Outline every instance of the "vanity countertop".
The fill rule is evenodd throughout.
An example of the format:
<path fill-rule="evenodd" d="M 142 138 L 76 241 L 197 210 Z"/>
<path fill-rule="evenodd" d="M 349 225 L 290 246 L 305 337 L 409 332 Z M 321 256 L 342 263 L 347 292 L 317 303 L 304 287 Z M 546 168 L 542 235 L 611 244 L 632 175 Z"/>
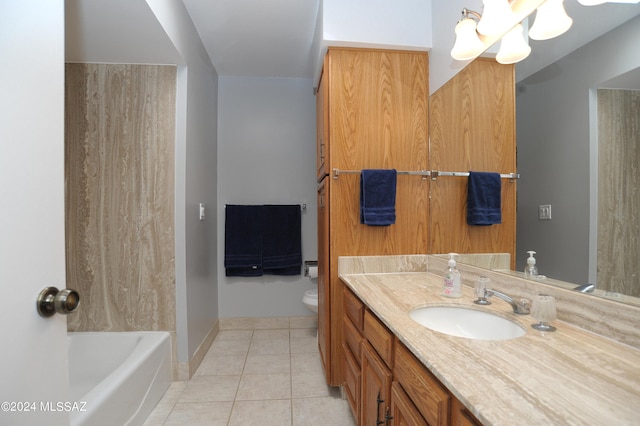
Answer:
<path fill-rule="evenodd" d="M 531 329 L 530 324 L 535 320 L 529 315 L 515 315 L 506 302 L 493 297 L 491 306 L 473 305 L 473 289 L 463 285 L 463 298 L 449 299 L 440 295 L 442 284 L 441 277 L 427 272 L 403 273 L 340 274 L 341 278 L 365 304 L 482 423 L 488 425 L 512 425 L 516 424 L 539 425 L 640 425 L 640 350 L 558 320 L 553 323 L 558 331 L 545 333 Z M 432 331 L 412 320 L 408 314 L 412 309 L 429 305 L 462 305 L 469 308 L 490 311 L 520 324 L 527 331 L 524 336 L 512 340 L 494 341 L 473 340 L 451 336 Z"/>

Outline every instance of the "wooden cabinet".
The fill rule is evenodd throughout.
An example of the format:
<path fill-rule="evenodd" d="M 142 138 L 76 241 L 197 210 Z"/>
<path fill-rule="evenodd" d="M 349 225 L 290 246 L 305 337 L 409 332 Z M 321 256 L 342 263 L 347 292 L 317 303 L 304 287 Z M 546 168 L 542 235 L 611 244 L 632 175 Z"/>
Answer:
<path fill-rule="evenodd" d="M 506 173 L 516 172 L 515 91 L 515 78 L 514 65 L 504 65 L 487 58 L 477 58 L 430 97 L 430 169 L 444 171 L 480 171 Z M 511 254 L 513 270 L 515 266 L 516 214 L 516 180 L 502 179 L 501 201 L 502 207 L 502 223 L 490 226 L 468 226 L 466 220 L 467 178 L 440 177 L 431 183 L 430 226 L 430 238 L 429 253 L 482 253 L 499 252 Z"/>
<path fill-rule="evenodd" d="M 362 255 L 421 254 L 427 253 L 429 180 L 413 175 L 398 175 L 396 191 L 396 223 L 389 226 L 369 226 L 360 224 L 360 204 L 359 173 L 344 173 L 334 179 L 332 169 L 357 171 L 374 168 L 414 171 L 427 170 L 428 163 L 428 57 L 426 52 L 416 52 L 364 49 L 330 48 L 326 56 L 317 92 L 317 159 L 319 186 L 318 224 L 319 242 L 318 266 L 319 270 L 319 345 L 328 385 L 341 386 L 345 380 L 343 348 L 343 286 L 338 277 L 338 256 Z"/>
<path fill-rule="evenodd" d="M 480 422 L 451 393 L 391 332 L 359 299 L 351 290 L 344 287 L 344 324 L 345 328 L 343 346 L 344 351 L 345 393 L 353 413 L 359 425 L 374 425 L 397 426 L 403 425 L 458 426 L 479 426 Z"/>
<path fill-rule="evenodd" d="M 408 396 L 398 382 L 392 382 L 391 399 L 391 414 L 394 426 L 428 426 L 428 422 L 423 418 L 411 399 Z"/>
<path fill-rule="evenodd" d="M 385 424 L 386 418 L 390 416 L 391 375 L 391 371 L 370 344 L 365 340 L 362 345 L 362 383 L 361 387 L 362 391 L 360 425 L 372 425 Z"/>
<path fill-rule="evenodd" d="M 317 213 L 318 226 L 317 230 L 318 234 L 318 345 L 323 365 L 331 365 L 331 335 L 330 331 L 331 319 L 331 302 L 329 265 L 330 261 L 329 256 L 329 211 L 328 207 L 329 199 L 329 186 L 326 179 L 319 184 L 317 196 L 318 215 Z M 325 369 L 325 372 L 330 370 Z"/>
<path fill-rule="evenodd" d="M 328 84 L 325 79 L 321 76 L 316 93 L 316 145 L 317 179 L 319 183 L 330 172 L 329 155 L 329 133 L 328 128 L 329 122 L 328 118 L 329 112 L 326 105 L 328 94 Z"/>
<path fill-rule="evenodd" d="M 344 393 L 356 420 L 360 418 L 361 394 L 361 374 L 362 338 L 364 311 L 364 305 L 346 286 L 344 289 L 344 319 L 343 323 L 344 329 L 343 355 L 344 365 Z"/>
<path fill-rule="evenodd" d="M 450 421 L 450 402 L 452 397 L 449 392 L 410 352 L 406 347 L 398 342 L 395 352 L 395 361 L 393 371 L 394 377 L 401 385 L 406 392 L 409 398 L 414 402 L 420 413 L 429 425 L 448 425 Z"/>

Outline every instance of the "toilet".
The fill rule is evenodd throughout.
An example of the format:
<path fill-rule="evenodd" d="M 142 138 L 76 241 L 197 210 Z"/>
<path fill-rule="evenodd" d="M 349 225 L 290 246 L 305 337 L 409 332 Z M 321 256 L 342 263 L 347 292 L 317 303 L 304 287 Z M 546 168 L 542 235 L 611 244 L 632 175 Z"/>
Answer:
<path fill-rule="evenodd" d="M 305 306 L 311 310 L 316 313 L 318 312 L 318 292 L 317 287 L 316 289 L 312 289 L 305 292 L 303 298 L 303 302 Z"/>

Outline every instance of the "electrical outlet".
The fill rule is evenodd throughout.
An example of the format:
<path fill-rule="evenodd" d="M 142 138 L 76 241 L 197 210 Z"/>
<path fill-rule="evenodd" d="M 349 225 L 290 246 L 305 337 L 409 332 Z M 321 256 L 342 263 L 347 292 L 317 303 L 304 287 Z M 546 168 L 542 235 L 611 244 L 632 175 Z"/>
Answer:
<path fill-rule="evenodd" d="M 539 220 L 551 220 L 551 206 L 550 204 L 548 205 L 539 205 L 539 210 L 538 212 Z"/>

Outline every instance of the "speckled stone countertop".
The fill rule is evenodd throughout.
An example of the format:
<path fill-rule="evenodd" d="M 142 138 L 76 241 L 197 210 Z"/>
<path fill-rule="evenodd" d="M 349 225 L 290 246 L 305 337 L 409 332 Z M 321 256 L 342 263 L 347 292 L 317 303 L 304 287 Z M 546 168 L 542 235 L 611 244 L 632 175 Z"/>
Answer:
<path fill-rule="evenodd" d="M 529 326 L 535 320 L 529 315 L 514 315 L 507 303 L 493 297 L 491 306 L 473 305 L 473 288 L 463 285 L 463 298 L 451 299 L 440 296 L 442 281 L 440 276 L 426 272 L 385 272 L 372 273 L 341 273 L 340 277 L 366 305 L 484 425 L 640 425 L 640 349 L 601 336 L 560 320 L 553 322 L 558 331 L 547 333 L 539 332 Z M 472 309 L 487 310 L 518 323 L 527 331 L 521 338 L 499 341 L 483 341 L 450 336 L 433 331 L 413 321 L 408 314 L 412 309 L 429 305 L 461 305 Z"/>

